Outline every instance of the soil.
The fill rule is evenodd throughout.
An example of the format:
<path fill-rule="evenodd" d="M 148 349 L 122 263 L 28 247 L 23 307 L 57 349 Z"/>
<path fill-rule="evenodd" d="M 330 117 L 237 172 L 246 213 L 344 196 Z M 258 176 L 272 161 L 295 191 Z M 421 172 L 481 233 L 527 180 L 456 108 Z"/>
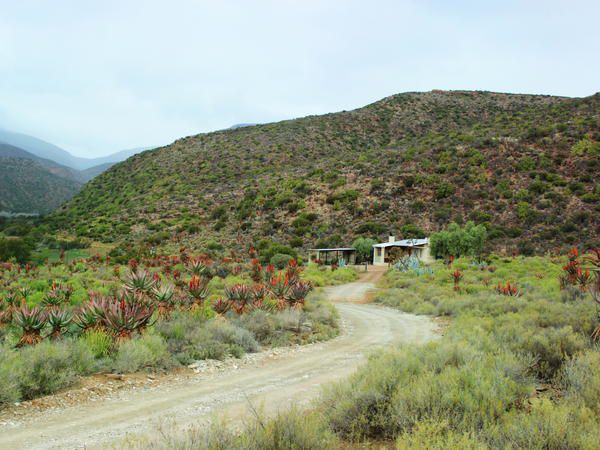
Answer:
<path fill-rule="evenodd" d="M 362 363 L 369 352 L 397 342 L 424 343 L 438 336 L 436 323 L 426 317 L 402 313 L 386 307 L 365 303 L 382 273 L 382 269 L 371 267 L 358 282 L 325 288 L 326 294 L 339 310 L 342 323 L 341 335 L 327 342 L 286 348 L 279 348 L 224 361 L 201 361 L 187 369 L 160 375 L 136 374 L 128 376 L 102 375 L 86 378 L 79 388 L 16 405 L 0 414 L 0 449 L 85 448 L 127 447 L 122 439 L 142 434 L 150 437 L 164 429 L 165 424 L 182 429 L 209 423 L 219 416 L 238 421 L 252 408 L 257 408 L 268 414 L 295 404 L 304 407 L 319 394 L 322 385 L 342 379 L 350 374 Z"/>

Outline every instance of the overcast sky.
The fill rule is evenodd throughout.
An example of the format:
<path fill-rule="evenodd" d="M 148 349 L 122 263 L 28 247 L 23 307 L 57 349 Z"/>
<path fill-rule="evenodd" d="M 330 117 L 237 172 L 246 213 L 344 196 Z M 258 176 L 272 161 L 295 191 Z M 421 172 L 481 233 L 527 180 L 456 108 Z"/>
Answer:
<path fill-rule="evenodd" d="M 280 0 L 276 1 L 108 0 L 0 0 L 0 127 L 30 134 L 58 145 L 79 156 L 99 156 L 126 148 L 166 144 L 182 136 L 223 128 L 242 122 L 267 122 L 358 107 L 395 93 L 436 89 L 472 89 L 585 97 L 600 90 L 600 1 L 377 1 Z"/>

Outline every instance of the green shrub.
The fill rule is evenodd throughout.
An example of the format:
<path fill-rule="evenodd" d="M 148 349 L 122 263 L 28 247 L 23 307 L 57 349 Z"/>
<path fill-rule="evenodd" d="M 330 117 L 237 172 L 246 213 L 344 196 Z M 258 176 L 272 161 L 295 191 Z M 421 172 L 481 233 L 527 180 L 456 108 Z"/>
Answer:
<path fill-rule="evenodd" d="M 278 253 L 271 257 L 269 262 L 274 265 L 277 269 L 281 270 L 285 268 L 287 266 L 288 262 L 294 259 L 291 255 Z"/>
<path fill-rule="evenodd" d="M 5 405 L 20 400 L 21 396 L 20 389 L 20 380 L 23 369 L 22 365 L 22 361 L 17 352 L 5 346 L 0 346 L 0 409 Z"/>
<path fill-rule="evenodd" d="M 600 424 L 595 416 L 587 409 L 568 404 L 555 404 L 546 399 L 534 401 L 530 412 L 512 411 L 504 415 L 498 424 L 485 431 L 486 439 L 492 448 L 513 449 L 547 449 L 552 450 L 573 449 L 590 450 L 597 449 L 600 441 Z"/>
<path fill-rule="evenodd" d="M 437 422 L 429 421 L 418 422 L 410 432 L 406 432 L 399 436 L 396 442 L 396 449 L 401 450 L 485 450 L 489 448 L 485 443 L 479 440 L 473 432 L 457 432 L 452 429 L 446 421 Z"/>
<path fill-rule="evenodd" d="M 147 334 L 142 337 L 128 340 L 123 342 L 118 348 L 113 366 L 115 371 L 121 373 L 137 372 L 141 370 L 166 369 L 172 366 L 173 363 L 168 351 L 167 346 L 162 337 L 158 335 Z"/>
<path fill-rule="evenodd" d="M 94 355 L 85 347 L 72 340 L 59 342 L 44 341 L 36 346 L 26 348 L 20 351 L 20 356 L 22 363 L 22 369 L 19 383 L 23 399 L 31 399 L 39 396 L 53 393 L 60 389 L 73 385 L 77 380 L 79 375 L 92 373 L 94 366 Z"/>
<path fill-rule="evenodd" d="M 567 362 L 564 366 L 560 377 L 560 381 L 566 398 L 574 402 L 581 402 L 600 416 L 600 353 L 593 350 L 589 350 L 578 355 Z"/>
<path fill-rule="evenodd" d="M 103 331 L 89 330 L 82 335 L 80 339 L 83 345 L 87 346 L 92 353 L 96 358 L 103 358 L 108 356 L 111 349 L 113 345 L 113 338 Z"/>

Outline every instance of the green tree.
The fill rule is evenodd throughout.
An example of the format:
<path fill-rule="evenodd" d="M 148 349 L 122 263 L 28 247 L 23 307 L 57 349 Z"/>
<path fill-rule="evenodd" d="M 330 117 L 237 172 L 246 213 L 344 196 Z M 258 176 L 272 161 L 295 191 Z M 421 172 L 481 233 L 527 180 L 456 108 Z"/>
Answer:
<path fill-rule="evenodd" d="M 28 261 L 32 250 L 33 250 L 33 246 L 27 239 L 15 238 L 0 238 L 0 261 L 7 261 L 14 257 L 19 263 L 24 263 Z"/>
<path fill-rule="evenodd" d="M 479 257 L 483 251 L 487 237 L 487 232 L 485 226 L 481 225 L 475 225 L 471 220 L 462 227 L 455 223 L 451 223 L 448 228 L 437 233 L 433 233 L 430 237 L 430 242 L 431 250 L 434 255 L 444 257 L 453 256 L 457 257 L 464 256 L 472 256 Z"/>
<path fill-rule="evenodd" d="M 370 238 L 358 237 L 360 238 L 355 239 L 352 245 L 356 250 L 359 261 L 356 262 L 362 262 L 370 259 L 372 250 L 373 250 L 373 245 L 376 244 L 376 241 Z"/>

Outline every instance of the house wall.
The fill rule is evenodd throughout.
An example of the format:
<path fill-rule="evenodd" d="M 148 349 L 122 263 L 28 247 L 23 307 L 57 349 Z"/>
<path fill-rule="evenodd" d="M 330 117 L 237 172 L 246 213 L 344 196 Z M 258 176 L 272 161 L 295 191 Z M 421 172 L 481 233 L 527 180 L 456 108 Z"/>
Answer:
<path fill-rule="evenodd" d="M 375 247 L 374 250 L 373 265 L 385 265 L 385 248 L 377 247 Z"/>
<path fill-rule="evenodd" d="M 412 248 L 412 255 L 416 257 L 421 261 L 426 264 L 428 264 L 434 261 L 434 259 L 431 255 L 430 250 L 428 244 L 423 248 Z M 373 265 L 379 265 L 377 266 L 387 265 L 385 259 L 389 251 L 392 247 L 383 248 L 379 247 L 375 247 L 374 250 Z M 408 252 L 405 253 L 408 254 Z"/>

